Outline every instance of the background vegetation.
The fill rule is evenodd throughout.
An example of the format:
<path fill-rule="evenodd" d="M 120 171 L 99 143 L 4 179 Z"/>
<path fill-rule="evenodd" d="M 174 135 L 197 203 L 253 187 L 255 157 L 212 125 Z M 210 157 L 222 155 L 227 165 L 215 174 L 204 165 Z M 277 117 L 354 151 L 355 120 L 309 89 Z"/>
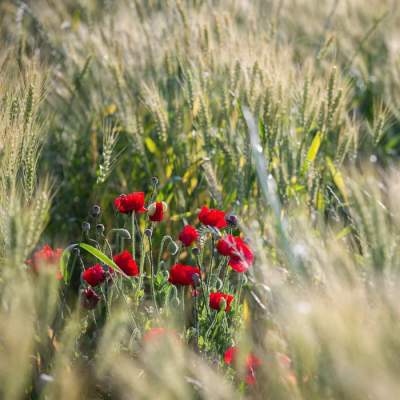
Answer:
<path fill-rule="evenodd" d="M 398 39 L 400 32 L 400 4 L 395 0 L 241 0 L 21 1 L 0 1 L 0 32 L 3 39 L 0 51 L 0 253 L 2 261 L 0 276 L 0 391 L 2 398 L 192 398 L 394 399 L 399 397 L 399 308 L 396 296 L 399 283 L 399 185 L 400 63 Z M 112 200 L 119 194 L 139 190 L 150 191 L 152 175 L 160 179 L 158 198 L 170 205 L 169 223 L 161 225 L 161 232 L 176 235 L 184 221 L 195 222 L 198 209 L 205 203 L 237 214 L 257 256 L 253 269 L 249 270 L 240 337 L 247 346 L 255 348 L 263 363 L 256 388 L 239 387 L 226 374 L 219 359 L 205 359 L 173 340 L 161 348 L 124 348 L 130 315 L 126 307 L 116 311 L 105 324 L 91 354 L 87 355 L 79 338 L 85 335 L 87 319 L 72 307 L 66 312 L 56 283 L 47 275 L 34 282 L 28 278 L 24 262 L 38 245 L 46 242 L 62 248 L 81 239 L 81 226 L 94 203 L 101 204 L 105 227 L 123 221 L 113 213 Z M 291 375 L 271 356 L 277 352 L 291 358 Z M 152 326 L 150 317 L 142 326 Z"/>

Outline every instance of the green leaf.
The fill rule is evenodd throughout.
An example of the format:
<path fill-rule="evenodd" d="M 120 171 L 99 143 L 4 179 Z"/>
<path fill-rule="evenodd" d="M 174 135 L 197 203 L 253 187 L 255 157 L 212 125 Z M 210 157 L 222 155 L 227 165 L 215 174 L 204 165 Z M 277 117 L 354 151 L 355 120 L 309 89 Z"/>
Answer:
<path fill-rule="evenodd" d="M 128 277 L 118 266 L 115 262 L 102 252 L 96 248 L 86 243 L 80 243 L 79 246 L 91 254 L 106 265 L 113 268 L 114 269 L 118 272 L 127 277 Z"/>

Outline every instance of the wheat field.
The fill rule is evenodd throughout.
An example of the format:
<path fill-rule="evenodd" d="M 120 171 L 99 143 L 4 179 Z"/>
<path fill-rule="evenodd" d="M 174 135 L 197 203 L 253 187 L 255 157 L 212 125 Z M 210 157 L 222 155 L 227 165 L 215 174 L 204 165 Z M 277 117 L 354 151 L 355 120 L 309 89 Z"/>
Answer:
<path fill-rule="evenodd" d="M 0 399 L 210 399 L 395 400 L 400 398 L 400 308 L 398 298 L 400 286 L 400 164 L 400 3 L 395 0 L 4 0 L 0 1 L 0 353 Z"/>

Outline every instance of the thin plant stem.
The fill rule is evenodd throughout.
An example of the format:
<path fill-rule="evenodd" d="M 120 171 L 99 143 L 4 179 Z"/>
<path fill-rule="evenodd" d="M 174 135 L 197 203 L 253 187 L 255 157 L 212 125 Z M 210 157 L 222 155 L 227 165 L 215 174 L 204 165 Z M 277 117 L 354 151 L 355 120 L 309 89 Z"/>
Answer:
<path fill-rule="evenodd" d="M 132 217 L 131 215 L 132 221 L 132 233 L 131 231 L 132 239 L 132 255 L 135 260 L 135 255 L 136 237 L 136 231 L 135 216 L 135 212 L 132 212 Z"/>
<path fill-rule="evenodd" d="M 149 245 L 149 258 L 150 262 L 151 274 L 150 281 L 151 279 L 151 289 L 153 300 L 156 310 L 156 311 L 158 315 L 159 311 L 156 298 L 154 283 L 154 272 L 155 274 L 154 268 L 153 255 L 152 248 L 152 244 L 151 237 L 148 237 Z"/>

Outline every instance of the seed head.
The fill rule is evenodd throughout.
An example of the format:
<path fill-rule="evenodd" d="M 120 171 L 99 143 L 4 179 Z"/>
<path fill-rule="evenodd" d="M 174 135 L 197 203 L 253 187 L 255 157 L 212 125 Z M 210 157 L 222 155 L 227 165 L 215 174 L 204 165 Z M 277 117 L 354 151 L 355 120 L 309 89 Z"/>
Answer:
<path fill-rule="evenodd" d="M 194 247 L 192 250 L 192 254 L 196 256 L 200 255 L 200 249 L 198 247 Z"/>
<path fill-rule="evenodd" d="M 229 214 L 226 219 L 226 220 L 230 226 L 235 227 L 238 225 L 238 220 L 237 216 L 233 214 Z"/>
<path fill-rule="evenodd" d="M 82 229 L 85 233 L 86 232 L 90 231 L 91 226 L 90 223 L 85 221 L 85 222 L 82 223 Z"/>
<path fill-rule="evenodd" d="M 200 275 L 197 273 L 196 273 L 192 275 L 192 278 L 194 286 L 196 287 L 200 285 Z"/>
<path fill-rule="evenodd" d="M 91 210 L 91 214 L 93 218 L 95 218 L 99 217 L 100 213 L 101 213 L 101 209 L 99 205 L 93 205 Z"/>
<path fill-rule="evenodd" d="M 105 226 L 102 224 L 97 224 L 96 227 L 96 231 L 100 234 L 104 233 L 105 229 Z"/>

